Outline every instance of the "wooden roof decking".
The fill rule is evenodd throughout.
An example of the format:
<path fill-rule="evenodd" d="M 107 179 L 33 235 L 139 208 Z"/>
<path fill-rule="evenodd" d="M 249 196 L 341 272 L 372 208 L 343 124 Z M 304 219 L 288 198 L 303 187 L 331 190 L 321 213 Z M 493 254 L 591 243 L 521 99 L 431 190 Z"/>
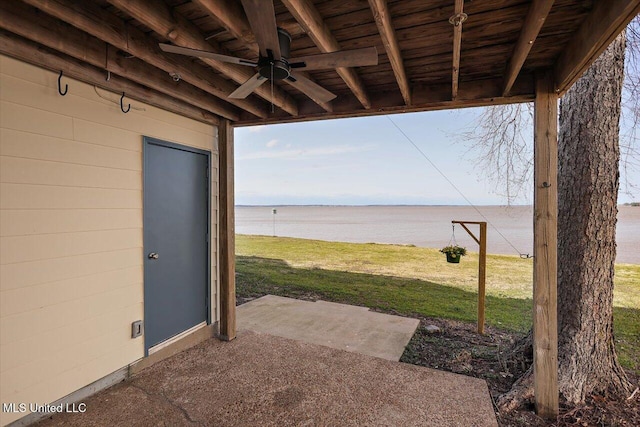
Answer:
<path fill-rule="evenodd" d="M 131 97 L 170 106 L 200 120 L 215 122 L 218 115 L 240 125 L 365 115 L 401 111 L 415 111 L 527 101 L 534 98 L 533 74 L 549 67 L 555 70 L 557 91 L 564 92 L 627 23 L 640 11 L 640 0 L 274 0 L 277 23 L 292 35 L 291 58 L 333 51 L 375 46 L 379 55 L 379 65 L 308 72 L 307 77 L 339 96 L 329 103 L 315 102 L 288 83 L 276 82 L 273 92 L 267 83 L 244 100 L 230 100 L 226 96 L 254 73 L 252 68 L 164 53 L 157 48 L 157 41 L 208 50 L 252 60 L 257 59 L 257 48 L 240 0 L 17 0 L 0 4 L 0 52 L 56 70 L 65 68 L 69 76 L 118 91 L 125 90 L 115 84 L 94 81 L 98 71 L 106 69 L 125 81 Z M 454 44 L 454 26 L 448 21 L 458 7 L 469 17 L 458 29 L 460 41 Z M 176 84 L 168 74 L 177 72 L 182 80 Z"/>

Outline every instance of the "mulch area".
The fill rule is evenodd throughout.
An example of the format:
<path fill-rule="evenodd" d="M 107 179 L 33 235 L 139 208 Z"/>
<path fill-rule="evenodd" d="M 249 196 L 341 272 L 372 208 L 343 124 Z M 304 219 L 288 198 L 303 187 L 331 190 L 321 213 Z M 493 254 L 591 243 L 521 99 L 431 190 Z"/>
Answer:
<path fill-rule="evenodd" d="M 501 394 L 508 391 L 515 380 L 526 370 L 526 366 L 512 363 L 507 357 L 511 348 L 524 335 L 489 327 L 485 328 L 485 335 L 479 335 L 474 324 L 442 319 L 420 317 L 421 323 L 400 361 L 477 377 L 487 381 L 494 403 Z M 529 405 L 507 414 L 496 412 L 500 427 L 536 427 L 631 426 L 640 426 L 640 389 L 633 398 L 620 401 L 601 396 L 591 396 L 583 405 L 575 407 L 564 402 L 560 403 L 560 416 L 556 422 L 549 422 L 540 418 L 535 414 L 533 406 Z M 628 371 L 628 375 L 633 384 L 640 385 L 640 377 Z M 440 329 L 440 333 L 430 333 L 425 329 L 429 325 L 437 325 Z"/>
<path fill-rule="evenodd" d="M 509 391 L 515 380 L 527 370 L 526 360 L 516 363 L 508 357 L 514 344 L 524 338 L 523 334 L 486 326 L 484 335 L 478 335 L 475 324 L 452 320 L 426 317 L 415 315 L 420 320 L 420 324 L 400 361 L 471 376 L 486 380 L 494 403 L 500 395 Z M 582 405 L 577 407 L 560 401 L 560 414 L 556 422 L 548 422 L 537 416 L 531 404 L 506 414 L 496 411 L 496 416 L 500 427 L 621 427 L 640 426 L 640 389 L 633 398 L 620 401 L 601 396 L 592 396 Z M 289 294 L 285 288 L 275 288 L 273 294 L 311 301 L 323 298 L 316 294 L 300 292 Z M 245 295 L 240 291 L 237 297 L 237 303 L 241 304 L 262 296 L 257 294 Z M 640 376 L 627 370 L 627 375 L 634 385 L 640 386 Z M 437 333 L 428 333 L 426 326 L 435 325 L 441 330 Z M 391 314 L 407 316 L 390 310 L 375 310 Z"/>

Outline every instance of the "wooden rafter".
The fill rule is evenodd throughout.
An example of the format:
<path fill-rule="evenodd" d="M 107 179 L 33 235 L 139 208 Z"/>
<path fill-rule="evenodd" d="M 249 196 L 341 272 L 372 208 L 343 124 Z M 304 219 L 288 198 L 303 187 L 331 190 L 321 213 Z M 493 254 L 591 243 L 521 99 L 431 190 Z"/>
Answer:
<path fill-rule="evenodd" d="M 0 53 L 37 66 L 57 72 L 62 71 L 65 76 L 117 93 L 125 92 L 127 97 L 199 121 L 214 125 L 219 125 L 219 117 L 185 102 L 177 100 L 121 77 L 115 74 L 107 81 L 103 70 L 76 59 L 61 54 L 57 51 L 27 40 L 15 34 L 0 29 Z"/>
<path fill-rule="evenodd" d="M 209 51 L 216 53 L 227 54 L 219 45 L 211 40 L 206 41 L 205 37 L 195 25 L 163 2 L 154 2 L 147 0 L 107 0 L 114 6 L 125 12 L 157 33 L 171 41 L 178 46 Z M 292 115 L 297 115 L 297 106 L 295 101 L 279 87 L 270 88 L 264 85 L 255 90 L 255 93 Z M 203 61 L 221 73 L 240 84 L 250 79 L 255 74 L 250 68 L 204 58 Z"/>
<path fill-rule="evenodd" d="M 453 36 L 448 19 L 454 12 L 455 0 L 438 0 L 425 9 L 420 0 L 387 1 L 397 41 L 402 48 L 402 59 L 406 75 L 411 77 L 411 106 L 400 89 L 393 54 L 389 54 L 390 61 L 377 67 L 352 68 L 367 86 L 367 99 L 371 108 L 364 109 L 358 96 L 341 96 L 332 102 L 330 111 L 296 91 L 284 94 L 295 97 L 298 114 L 294 116 L 280 108 L 270 114 L 267 103 L 254 94 L 243 100 L 230 100 L 226 97 L 238 87 L 237 83 L 198 61 L 161 51 L 156 42 L 180 39 L 188 41 L 197 32 L 200 43 L 211 23 L 195 10 L 199 4 L 219 8 L 210 13 L 215 27 L 226 26 L 225 34 L 216 37 L 211 50 L 225 46 L 222 53 L 255 59 L 255 40 L 240 1 L 194 0 L 187 2 L 140 0 L 110 0 L 117 7 L 105 6 L 108 1 L 84 2 L 77 0 L 24 0 L 2 3 L 23 5 L 35 21 L 44 15 L 24 3 L 31 5 L 60 21 L 55 31 L 65 31 L 67 24 L 102 41 L 100 52 L 105 53 L 105 63 L 99 68 L 130 75 L 142 83 L 141 75 L 149 76 L 149 88 L 178 91 L 169 96 L 190 98 L 194 105 L 212 110 L 240 125 L 365 115 L 401 111 L 421 111 L 491 103 L 491 97 L 498 103 L 515 102 L 533 97 L 532 77 L 540 66 L 553 64 L 556 89 L 561 95 L 614 36 L 640 9 L 640 0 L 615 0 L 595 2 L 590 6 L 573 2 L 554 2 L 545 24 L 541 24 L 547 0 L 464 2 L 464 13 L 470 14 L 473 25 L 464 24 L 464 57 L 459 62 L 470 66 L 463 74 L 453 67 L 452 43 L 442 43 L 442 34 Z M 381 0 L 346 0 L 342 3 L 308 0 L 274 0 L 279 17 L 278 24 L 299 35 L 294 37 L 292 57 L 304 57 L 319 53 L 323 37 L 328 35 L 345 50 L 379 45 L 382 39 L 379 29 L 373 25 L 372 5 Z M 340 93 L 345 86 L 343 78 L 331 70 L 314 70 L 310 72 L 328 90 Z M 77 57 L 85 54 L 60 44 L 57 51 Z M 452 75 L 458 73 L 458 90 L 456 99 L 452 100 L 454 81 Z M 175 71 L 182 79 L 177 84 L 166 76 Z M 44 46 L 54 46 L 58 37 L 48 37 Z M 88 56 L 96 64 L 100 53 L 90 52 Z M 151 30 L 158 33 L 149 33 L 149 21 L 160 19 Z M 510 38 L 505 34 L 520 34 L 520 42 Z M 215 96 L 208 98 L 187 84 Z M 309 38 L 300 36 L 310 28 L 314 30 Z M 287 6 L 297 12 L 297 16 L 284 12 Z M 526 46 L 537 35 L 534 47 Z M 30 38 L 24 30 L 14 30 Z M 184 25 L 195 32 L 184 31 Z"/>
<path fill-rule="evenodd" d="M 464 0 L 455 0 L 454 15 L 452 19 L 454 25 L 453 34 L 453 49 L 452 72 L 452 86 L 451 95 L 453 100 L 457 99 L 459 86 L 459 69 L 460 63 L 461 41 L 463 20 L 461 19 L 463 12 L 463 6 Z"/>
<path fill-rule="evenodd" d="M 209 14 L 213 17 L 234 37 L 243 42 L 244 46 L 257 56 L 259 51 L 255 36 L 252 31 L 249 23 L 239 3 L 230 2 L 227 0 L 193 0 L 201 9 Z M 331 103 L 318 102 L 315 102 L 322 107 L 325 111 L 332 111 Z M 313 79 L 306 73 L 298 71 L 296 73 L 313 81 Z"/>
<path fill-rule="evenodd" d="M 118 54 L 114 48 L 108 50 L 108 45 L 96 38 L 92 37 L 81 31 L 51 17 L 46 15 L 39 16 L 35 20 L 31 8 L 19 2 L 7 2 L 0 4 L 0 9 L 5 19 L 0 20 L 0 27 L 25 38 L 63 53 L 82 61 L 133 81 L 221 116 L 235 120 L 239 119 L 239 111 L 231 106 L 190 85 L 183 83 L 173 85 L 170 75 L 135 58 L 127 59 Z"/>
<path fill-rule="evenodd" d="M 225 0 L 192 0 L 196 4 L 202 9 L 212 16 L 235 38 L 242 41 L 244 45 L 254 53 L 257 53 L 259 49 L 255 38 L 240 2 L 236 2 Z"/>
<path fill-rule="evenodd" d="M 247 100 L 235 100 L 227 99 L 227 95 L 235 89 L 235 85 L 220 77 L 210 72 L 208 68 L 194 64 L 190 61 L 179 58 L 172 58 L 160 51 L 155 40 L 130 24 L 125 23 L 122 19 L 90 2 L 77 3 L 70 0 L 58 0 L 54 2 L 41 0 L 24 0 L 24 2 L 30 4 L 46 13 L 79 29 L 158 68 L 168 72 L 177 72 L 183 80 L 225 101 L 233 104 L 263 119 L 269 115 L 265 107 L 253 101 Z"/>
<path fill-rule="evenodd" d="M 634 17 L 640 13 L 640 0 L 609 0 L 596 2 L 593 9 L 566 45 L 555 65 L 555 86 L 558 93 L 563 93 L 586 71 L 589 66 L 606 48 L 613 40 L 628 24 Z"/>
<path fill-rule="evenodd" d="M 322 53 L 334 52 L 340 50 L 340 46 L 338 42 L 322 19 L 321 15 L 310 0 L 282 0 L 282 2 L 305 30 L 309 36 Z M 364 108 L 368 109 L 371 108 L 371 103 L 364 85 L 353 68 L 337 68 L 336 71 L 357 98 Z"/>
<path fill-rule="evenodd" d="M 405 70 L 402 55 L 397 40 L 396 34 L 392 23 L 390 14 L 388 9 L 387 0 L 368 0 L 387 54 L 389 59 L 397 82 L 406 105 L 411 105 L 411 91 L 408 79 Z"/>
<path fill-rule="evenodd" d="M 506 69 L 503 95 L 508 95 L 537 37 L 553 5 L 554 0 L 533 0 L 524 23 L 517 42 Z"/>
<path fill-rule="evenodd" d="M 529 102 L 533 100 L 533 77 L 530 73 L 517 80 L 508 98 L 502 96 L 502 79 L 498 78 L 483 80 L 482 86 L 470 81 L 464 81 L 460 83 L 460 89 L 461 95 L 455 100 L 451 100 L 451 83 L 443 83 L 424 86 L 414 86 L 412 94 L 412 105 L 406 107 L 398 90 L 393 90 L 371 94 L 372 109 L 363 110 L 356 99 L 341 99 L 333 102 L 334 111 L 330 114 L 320 110 L 315 103 L 309 101 L 300 103 L 300 114 L 294 117 L 279 115 L 265 119 L 242 119 L 233 126 L 247 126 L 271 123 L 287 123 L 328 119 L 369 116 L 385 114 L 425 111 L 431 111 L 460 108 L 488 106 L 524 102 Z"/>

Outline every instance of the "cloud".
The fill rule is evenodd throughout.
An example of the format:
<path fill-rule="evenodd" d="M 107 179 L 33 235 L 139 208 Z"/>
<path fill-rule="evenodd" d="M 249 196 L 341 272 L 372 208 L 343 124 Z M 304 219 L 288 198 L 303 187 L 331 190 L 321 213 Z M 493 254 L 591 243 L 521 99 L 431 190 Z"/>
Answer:
<path fill-rule="evenodd" d="M 276 147 L 274 146 L 278 145 L 278 140 L 276 139 L 271 139 L 266 143 L 266 147 L 271 148 Z"/>
<path fill-rule="evenodd" d="M 340 154 L 364 152 L 372 150 L 375 146 L 371 145 L 361 146 L 341 145 L 334 146 L 317 147 L 306 149 L 289 149 L 277 151 L 277 150 L 260 151 L 252 152 L 238 158 L 238 160 L 274 159 L 297 160 L 331 156 Z"/>
<path fill-rule="evenodd" d="M 249 132 L 252 133 L 259 133 L 263 131 L 266 127 L 265 125 L 259 125 L 255 126 L 249 127 Z"/>

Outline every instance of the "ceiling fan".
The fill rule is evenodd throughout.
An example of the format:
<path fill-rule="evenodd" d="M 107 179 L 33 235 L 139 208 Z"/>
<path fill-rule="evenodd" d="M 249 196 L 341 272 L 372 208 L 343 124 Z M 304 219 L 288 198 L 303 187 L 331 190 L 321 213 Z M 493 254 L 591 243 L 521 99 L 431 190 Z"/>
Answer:
<path fill-rule="evenodd" d="M 202 58 L 208 58 L 224 62 L 257 68 L 257 73 L 245 82 L 229 95 L 229 98 L 240 99 L 245 98 L 265 82 L 283 80 L 295 87 L 316 102 L 325 103 L 335 98 L 336 95 L 304 76 L 293 71 L 306 71 L 348 67 L 378 65 L 378 55 L 375 47 L 365 48 L 313 55 L 295 58 L 290 58 L 290 50 L 291 36 L 284 30 L 277 27 L 273 2 L 264 0 L 241 0 L 259 49 L 259 57 L 257 61 L 252 61 L 242 58 L 219 54 L 202 50 L 186 48 L 162 43 L 158 44 L 163 51 Z"/>

